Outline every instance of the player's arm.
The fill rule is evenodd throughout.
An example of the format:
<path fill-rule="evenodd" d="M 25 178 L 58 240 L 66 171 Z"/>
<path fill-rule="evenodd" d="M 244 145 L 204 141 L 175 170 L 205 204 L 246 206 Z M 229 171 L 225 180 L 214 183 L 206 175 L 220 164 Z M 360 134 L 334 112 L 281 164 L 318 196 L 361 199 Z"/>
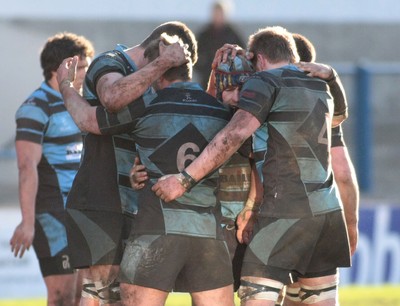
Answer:
<path fill-rule="evenodd" d="M 348 118 L 348 106 L 345 91 L 341 81 L 337 73 L 331 66 L 319 63 L 307 62 L 300 62 L 295 64 L 301 69 L 307 72 L 309 76 L 318 77 L 326 81 L 327 81 L 330 91 L 334 100 L 334 114 L 332 122 L 332 126 L 335 127 L 339 125 Z"/>
<path fill-rule="evenodd" d="M 128 132 L 132 130 L 132 119 L 130 107 L 135 107 L 136 104 L 131 105 L 124 108 L 117 113 L 110 113 L 102 106 L 91 106 L 75 89 L 72 85 L 75 75 L 77 61 L 77 57 L 65 59 L 59 67 L 57 71 L 57 80 L 59 84 L 59 90 L 63 97 L 64 103 L 67 109 L 74 121 L 81 131 L 88 132 L 93 134 L 112 135 Z M 120 121 L 120 117 L 126 120 L 123 122 Z"/>
<path fill-rule="evenodd" d="M 24 255 L 25 251 L 29 249 L 32 244 L 34 236 L 35 220 L 35 203 L 38 186 L 38 172 L 37 167 L 40 161 L 42 154 L 42 146 L 36 143 L 24 140 L 16 140 L 16 149 L 18 168 L 19 190 L 19 197 L 22 219 L 21 223 L 16 228 L 10 241 L 11 249 L 15 257 L 19 256 L 20 258 Z"/>
<path fill-rule="evenodd" d="M 194 184 L 206 176 L 206 175 L 220 166 L 230 157 L 235 153 L 247 138 L 251 136 L 254 131 L 261 125 L 258 119 L 249 112 L 239 109 L 234 115 L 230 121 L 213 139 L 202 152 L 182 173 L 165 178 L 163 177 L 151 188 L 159 197 L 167 202 L 171 201 L 179 197 Z"/>
<path fill-rule="evenodd" d="M 203 151 L 198 158 L 195 159 L 185 170 L 190 173 L 194 180 L 198 181 L 206 176 L 206 175 L 220 166 L 238 150 L 245 140 L 249 138 L 260 125 L 260 123 L 256 117 L 249 112 L 239 109 L 236 112 L 228 124 L 220 131 Z"/>
<path fill-rule="evenodd" d="M 336 184 L 337 184 L 344 209 L 345 217 L 350 241 L 351 253 L 353 255 L 357 248 L 358 236 L 358 222 L 359 200 L 359 190 L 355 170 L 348 152 L 347 147 L 343 146 L 331 147 L 332 166 Z"/>
<path fill-rule="evenodd" d="M 254 223 L 257 217 L 260 207 L 262 201 L 263 193 L 263 186 L 258 174 L 254 160 L 250 158 L 251 166 L 251 183 L 248 198 L 243 209 L 238 215 L 236 219 L 236 224 L 238 228 L 236 235 L 239 242 L 248 244 L 250 242 L 252 235 Z"/>
<path fill-rule="evenodd" d="M 128 106 L 116 113 L 110 113 L 102 106 L 92 106 L 82 97 L 79 94 L 72 86 L 72 82 L 68 81 L 62 81 L 59 87 L 64 100 L 64 103 L 67 109 L 74 121 L 81 131 L 99 135 L 113 135 L 132 131 L 132 122 L 128 120 L 124 123 L 119 121 L 120 114 L 124 118 L 131 118 L 130 110 Z"/>
<path fill-rule="evenodd" d="M 332 122 L 332 127 L 338 126 L 345 120 L 348 118 L 348 106 L 345 91 L 341 81 L 336 71 L 331 67 L 333 75 L 328 81 L 329 88 L 331 93 L 334 100 L 334 114 Z"/>
<path fill-rule="evenodd" d="M 76 90 L 73 86 L 73 82 L 75 79 L 78 60 L 79 60 L 77 56 L 65 59 L 61 64 L 57 70 L 57 80 L 60 92 L 63 97 L 64 104 L 74 121 L 81 131 L 88 132 L 95 134 L 100 134 L 100 132 L 96 117 L 96 107 L 92 107 Z"/>
<path fill-rule="evenodd" d="M 116 112 L 141 96 L 152 84 L 155 81 L 163 75 L 169 68 L 178 66 L 189 61 L 190 57 L 190 53 L 186 47 L 177 42 L 167 46 L 161 40 L 160 45 L 160 55 L 153 61 L 144 66 L 143 68 L 129 75 L 125 76 L 115 72 L 106 74 L 99 78 L 96 85 L 96 90 L 101 103 L 109 112 Z"/>

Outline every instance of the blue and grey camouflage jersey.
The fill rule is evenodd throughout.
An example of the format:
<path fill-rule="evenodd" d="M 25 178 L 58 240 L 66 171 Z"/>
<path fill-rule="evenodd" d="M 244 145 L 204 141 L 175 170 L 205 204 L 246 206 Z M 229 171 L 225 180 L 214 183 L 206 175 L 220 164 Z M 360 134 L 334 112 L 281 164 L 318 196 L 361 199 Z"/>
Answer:
<path fill-rule="evenodd" d="M 310 77 L 293 66 L 286 66 L 282 68 L 259 72 L 250 78 L 242 87 L 238 107 L 251 113 L 260 121 L 261 126 L 253 135 L 253 150 L 258 170 L 263 178 L 264 192 L 263 203 L 261 207 L 261 215 L 282 218 L 302 218 L 342 209 L 334 183 L 330 161 L 331 133 L 331 123 L 334 104 L 326 83 L 322 80 Z"/>
<path fill-rule="evenodd" d="M 142 164 L 146 167 L 151 183 L 156 182 L 163 175 L 178 173 L 191 163 L 214 137 L 219 130 L 223 128 L 231 117 L 230 111 L 213 97 L 204 92 L 198 84 L 189 82 L 176 83 L 152 95 L 146 96 L 133 103 L 117 114 L 107 113 L 101 106 L 97 110 L 97 117 L 101 133 L 110 134 L 131 131 L 136 143 L 137 148 Z M 193 236 L 220 238 L 220 210 L 215 193 L 218 182 L 218 170 L 199 182 L 190 192 L 171 202 L 165 203 L 159 199 L 151 189 L 152 184 L 147 183 L 145 188 L 139 191 L 139 206 L 137 218 L 135 222 L 135 232 L 139 234 L 177 234 Z"/>

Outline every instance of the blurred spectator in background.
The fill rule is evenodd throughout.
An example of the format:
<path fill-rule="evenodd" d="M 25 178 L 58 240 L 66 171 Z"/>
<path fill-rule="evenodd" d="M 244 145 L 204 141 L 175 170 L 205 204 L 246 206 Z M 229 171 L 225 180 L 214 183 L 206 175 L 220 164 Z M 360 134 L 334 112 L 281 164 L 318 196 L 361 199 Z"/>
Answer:
<path fill-rule="evenodd" d="M 213 4 L 211 14 L 211 21 L 203 27 L 197 35 L 198 41 L 198 52 L 199 56 L 197 64 L 194 66 L 196 75 L 200 84 L 201 84 L 203 88 L 207 88 L 208 79 L 210 75 L 211 66 L 216 50 L 226 43 L 242 45 L 245 45 L 244 41 L 227 19 L 228 9 L 228 2 L 224 1 L 218 1 Z"/>

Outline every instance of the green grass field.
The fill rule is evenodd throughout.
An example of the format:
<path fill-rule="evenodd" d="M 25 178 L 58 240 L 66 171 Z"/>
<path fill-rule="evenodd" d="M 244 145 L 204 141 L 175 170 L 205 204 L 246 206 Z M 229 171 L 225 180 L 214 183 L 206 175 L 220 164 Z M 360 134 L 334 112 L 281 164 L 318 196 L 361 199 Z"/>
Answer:
<path fill-rule="evenodd" d="M 339 289 L 340 306 L 400 306 L 400 286 L 359 287 L 347 286 Z M 46 306 L 46 302 L 45 299 L 37 299 L 33 300 L 0 300 L 0 306 Z M 188 294 L 183 294 L 175 293 L 169 295 L 166 306 L 190 306 L 190 298 Z M 236 305 L 239 306 L 239 300 L 236 298 Z"/>

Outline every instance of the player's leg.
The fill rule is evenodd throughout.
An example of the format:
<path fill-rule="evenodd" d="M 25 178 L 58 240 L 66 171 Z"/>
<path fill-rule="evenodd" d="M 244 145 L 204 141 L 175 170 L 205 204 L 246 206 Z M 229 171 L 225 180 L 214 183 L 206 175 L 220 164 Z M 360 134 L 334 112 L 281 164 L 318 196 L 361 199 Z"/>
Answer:
<path fill-rule="evenodd" d="M 287 266 L 291 256 L 293 256 L 293 248 L 281 247 L 293 243 L 296 239 L 286 237 L 288 232 L 292 229 L 296 222 L 292 222 L 275 218 L 258 217 L 254 228 L 252 240 L 246 250 L 241 273 L 241 285 L 238 292 L 238 295 L 243 305 L 281 305 L 281 298 L 284 294 L 284 286 L 291 282 L 290 274 L 291 270 Z"/>
<path fill-rule="evenodd" d="M 191 293 L 192 300 L 194 305 L 199 306 L 207 306 L 211 305 L 216 306 L 230 306 L 234 305 L 233 285 L 229 285 L 221 288 L 199 292 L 195 292 Z"/>
<path fill-rule="evenodd" d="M 317 217 L 313 217 L 321 220 L 324 225 L 321 229 L 318 239 L 313 249 L 313 253 L 305 273 L 298 275 L 298 279 L 300 287 L 298 295 L 301 301 L 301 305 L 329 306 L 338 304 L 338 287 L 339 279 L 337 267 L 345 267 L 350 266 L 350 251 L 344 216 L 342 211 L 336 211 Z M 331 246 L 334 241 L 334 247 Z"/>
<path fill-rule="evenodd" d="M 338 276 L 335 269 L 317 274 L 321 276 L 317 276 L 311 277 L 296 277 L 296 281 L 294 283 L 287 285 L 283 306 L 317 305 L 335 305 L 338 301 L 337 291 L 338 283 Z"/>
<path fill-rule="evenodd" d="M 68 239 L 70 243 L 72 251 L 72 262 L 75 268 L 80 268 L 84 267 L 85 274 L 82 294 L 83 298 L 82 306 L 109 305 L 119 305 L 120 299 L 119 284 L 116 280 L 123 251 L 123 240 L 128 235 L 124 230 L 125 222 L 128 222 L 121 213 L 117 212 L 94 211 L 86 210 L 67 209 L 68 215 L 67 221 L 68 227 Z"/>
<path fill-rule="evenodd" d="M 90 269 L 88 268 L 84 268 L 86 269 L 81 269 L 79 270 L 82 276 L 82 282 L 81 299 L 80 306 L 99 306 L 100 304 L 96 288 L 91 276 Z"/>
<path fill-rule="evenodd" d="M 286 295 L 287 287 L 288 286 L 284 286 L 279 293 L 279 296 L 275 304 L 275 306 L 283 306 L 284 300 Z"/>
<path fill-rule="evenodd" d="M 42 213 L 36 214 L 35 231 L 35 237 L 33 243 L 33 247 L 39 262 L 40 269 L 47 289 L 47 293 L 48 305 L 73 305 L 77 304 L 76 297 L 81 295 L 75 293 L 79 285 L 78 280 L 78 273 L 76 273 L 71 265 L 69 245 L 68 246 L 65 228 L 65 212 L 60 212 Z"/>
<path fill-rule="evenodd" d="M 286 286 L 286 291 L 283 302 L 283 306 L 297 306 L 301 305 L 301 298 L 300 300 L 299 295 L 300 285 L 298 281 L 296 283 L 290 284 Z"/>
<path fill-rule="evenodd" d="M 333 275 L 311 278 L 299 278 L 299 283 L 300 287 L 299 292 L 299 297 L 301 301 L 300 305 L 327 306 L 333 306 L 337 305 L 338 299 L 338 274 L 333 274 Z"/>
<path fill-rule="evenodd" d="M 118 274 L 119 269 L 119 265 L 97 265 L 89 268 L 81 270 L 84 276 L 83 280 L 82 297 L 80 306 L 87 306 L 110 305 L 116 306 L 121 305 L 120 300 L 120 292 L 119 283 L 116 279 Z"/>
<path fill-rule="evenodd" d="M 191 251 L 185 245 L 184 237 L 176 235 L 137 235 L 133 234 L 128 240 L 121 263 L 119 276 L 121 297 L 122 305 L 134 305 L 153 306 L 164 305 L 169 292 L 174 288 L 176 277 L 184 264 L 186 256 L 184 253 Z"/>
<path fill-rule="evenodd" d="M 284 286 L 282 282 L 275 280 L 267 278 L 247 276 L 241 278 L 241 285 L 238 292 L 238 295 L 241 300 L 241 305 L 252 306 L 264 305 L 267 306 L 275 306 L 279 298 L 280 293 Z"/>
<path fill-rule="evenodd" d="M 127 306 L 133 305 L 138 306 L 163 306 L 168 296 L 169 292 L 151 288 L 128 284 L 126 283 L 120 283 L 122 305 Z"/>
<path fill-rule="evenodd" d="M 244 256 L 246 249 L 246 244 L 240 244 L 236 237 L 236 230 L 234 222 L 232 220 L 232 224 L 224 224 L 223 229 L 224 238 L 228 247 L 229 252 L 232 263 L 232 270 L 234 281 L 234 291 L 236 292 L 240 285 L 240 274 L 242 266 Z"/>
<path fill-rule="evenodd" d="M 47 306 L 70 305 L 75 305 L 75 296 L 77 280 L 77 275 L 75 272 L 74 274 L 56 275 L 50 275 L 45 277 L 44 280 L 46 285 L 47 291 Z"/>
<path fill-rule="evenodd" d="M 75 306 L 79 306 L 80 305 L 81 295 L 83 287 L 83 274 L 81 271 L 77 270 L 75 270 L 75 274 L 77 274 L 77 278 L 75 288 Z"/>
<path fill-rule="evenodd" d="M 101 301 L 101 305 L 121 305 L 120 300 L 120 290 L 119 283 L 117 280 L 119 269 L 119 265 L 98 265 L 90 267 L 91 278 L 94 284 L 97 294 L 98 299 Z"/>
<path fill-rule="evenodd" d="M 187 259 L 177 278 L 176 285 L 177 290 L 184 288 L 191 294 L 193 305 L 198 306 L 214 305 L 217 306 L 230 306 L 234 305 L 233 279 L 231 259 L 225 241 L 212 238 L 208 238 L 187 237 L 189 252 L 187 252 Z"/>

